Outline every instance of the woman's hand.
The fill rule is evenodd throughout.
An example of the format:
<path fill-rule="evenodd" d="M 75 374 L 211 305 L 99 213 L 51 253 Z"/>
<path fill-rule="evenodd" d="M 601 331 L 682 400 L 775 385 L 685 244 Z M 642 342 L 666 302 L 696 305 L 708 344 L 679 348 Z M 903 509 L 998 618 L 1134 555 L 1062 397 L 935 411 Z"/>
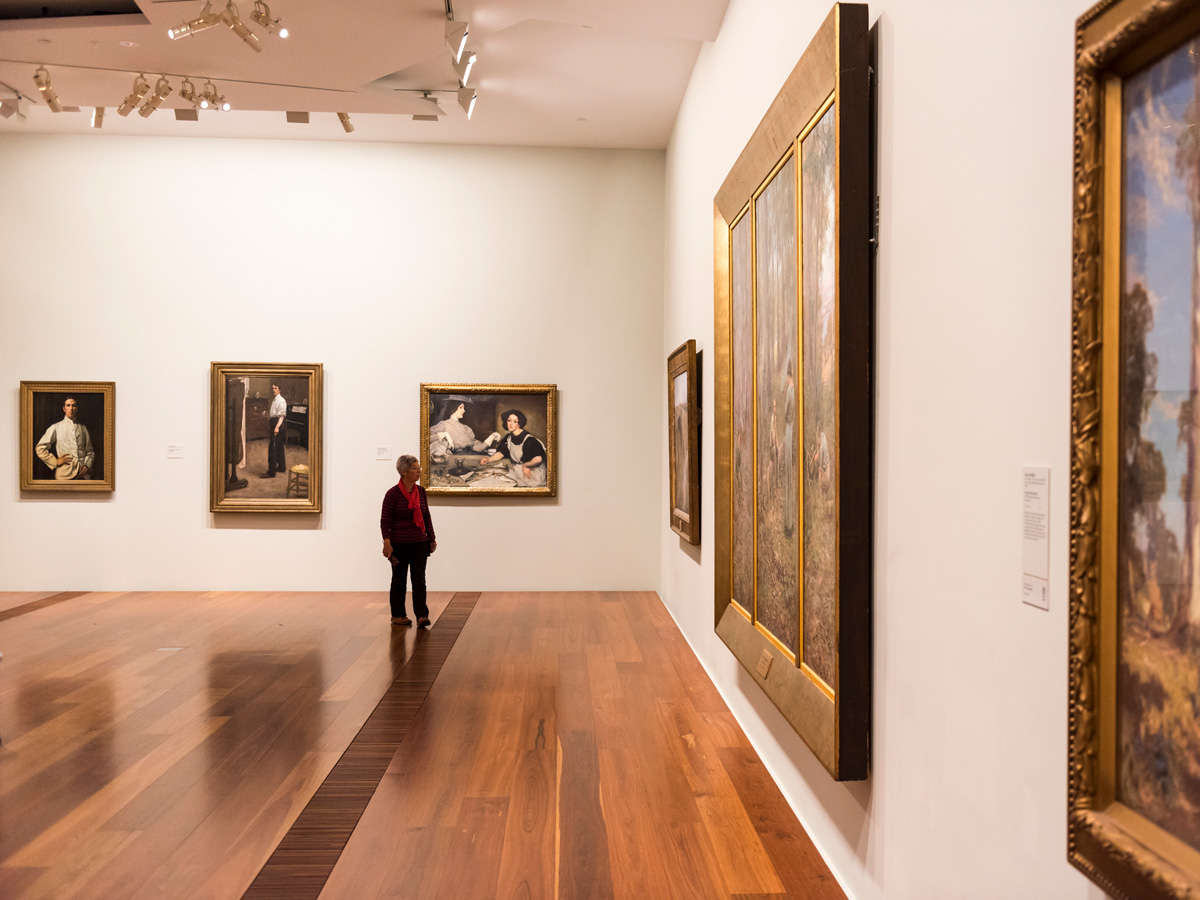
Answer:
<path fill-rule="evenodd" d="M 436 551 L 437 547 L 437 541 L 430 541 L 430 554 Z"/>
<path fill-rule="evenodd" d="M 390 559 L 392 555 L 392 546 L 389 538 L 383 541 L 383 548 L 382 552 L 384 557 Z"/>

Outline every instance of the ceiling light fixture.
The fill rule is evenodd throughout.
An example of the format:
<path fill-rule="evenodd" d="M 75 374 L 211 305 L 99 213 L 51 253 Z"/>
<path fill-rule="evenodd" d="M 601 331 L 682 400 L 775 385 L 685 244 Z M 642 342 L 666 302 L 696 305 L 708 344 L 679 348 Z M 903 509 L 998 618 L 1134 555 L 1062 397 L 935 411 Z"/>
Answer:
<path fill-rule="evenodd" d="M 453 63 L 454 68 L 459 77 L 460 87 L 466 87 L 471 73 L 472 68 L 477 59 L 477 53 L 474 51 L 468 51 L 461 60 Z"/>
<path fill-rule="evenodd" d="M 211 0 L 208 1 L 202 9 L 200 16 L 190 21 L 185 21 L 179 28 L 168 29 L 168 35 L 172 40 L 194 35 L 194 34 L 219 24 L 221 20 L 217 14 L 211 12 Z"/>
<path fill-rule="evenodd" d="M 456 63 L 460 61 L 469 33 L 469 23 L 456 21 L 449 17 L 445 27 L 445 34 L 446 42 Z"/>
<path fill-rule="evenodd" d="M 102 128 L 105 112 L 105 107 L 95 107 L 91 121 L 91 127 L 98 129 Z"/>
<path fill-rule="evenodd" d="M 226 7 L 219 15 L 220 21 L 227 25 L 234 33 L 256 52 L 261 52 L 263 48 L 261 41 L 245 24 L 240 18 L 236 6 L 229 0 Z"/>
<path fill-rule="evenodd" d="M 28 102 L 18 94 L 15 98 L 6 98 L 0 102 L 0 116 L 6 119 L 10 118 L 14 115 L 17 115 L 20 121 L 24 121 L 27 116 Z"/>
<path fill-rule="evenodd" d="M 154 113 L 165 98 L 172 92 L 172 88 L 165 76 L 160 76 L 155 85 L 154 93 L 143 105 L 139 110 L 139 115 L 146 119 Z"/>
<path fill-rule="evenodd" d="M 206 80 L 202 97 L 201 108 L 210 108 L 223 111 L 229 111 L 232 107 L 217 91 L 216 87 L 210 80 Z"/>
<path fill-rule="evenodd" d="M 124 100 L 117 110 L 118 114 L 123 117 L 127 116 L 138 104 L 149 91 L 149 85 L 143 75 L 140 74 L 135 77 L 133 88 L 131 92 Z"/>
<path fill-rule="evenodd" d="M 201 97 L 196 94 L 193 83 L 185 76 L 181 85 L 180 91 L 180 95 L 183 100 L 190 103 L 196 108 L 201 108 Z"/>
<path fill-rule="evenodd" d="M 351 133 L 355 130 L 355 126 L 350 122 L 350 114 L 345 112 L 338 112 L 337 115 L 340 122 L 343 128 L 346 133 Z"/>
<path fill-rule="evenodd" d="M 34 80 L 44 100 L 52 111 L 56 113 L 62 112 L 63 108 L 51 84 L 51 80 L 48 72 L 44 66 L 40 66 L 35 71 Z"/>
<path fill-rule="evenodd" d="M 458 90 L 457 94 L 459 105 L 466 113 L 468 120 L 471 119 L 475 106 L 477 95 L 474 89 L 464 87 Z"/>
<path fill-rule="evenodd" d="M 263 0 L 255 0 L 251 18 L 255 22 L 265 28 L 268 33 L 277 33 L 280 38 L 285 39 L 289 36 L 288 28 L 281 26 L 280 19 L 272 19 L 269 8 Z"/>

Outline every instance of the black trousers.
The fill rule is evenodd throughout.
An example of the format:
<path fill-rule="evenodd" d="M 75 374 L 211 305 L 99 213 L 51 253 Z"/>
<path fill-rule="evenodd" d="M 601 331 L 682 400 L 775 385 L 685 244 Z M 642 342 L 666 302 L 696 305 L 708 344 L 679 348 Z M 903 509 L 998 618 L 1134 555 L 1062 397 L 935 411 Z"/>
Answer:
<path fill-rule="evenodd" d="M 268 475 L 286 471 L 284 451 L 286 438 L 286 429 L 282 417 L 274 417 L 269 420 L 268 466 L 267 471 Z M 275 425 L 279 425 L 279 432 L 275 432 Z"/>
<path fill-rule="evenodd" d="M 429 612 L 426 597 L 426 564 L 431 551 L 428 540 L 410 543 L 394 543 L 392 558 L 392 578 L 390 588 L 390 599 L 391 615 L 398 618 L 405 616 L 406 585 L 409 569 L 411 573 L 414 612 L 417 618 L 428 618 Z"/>

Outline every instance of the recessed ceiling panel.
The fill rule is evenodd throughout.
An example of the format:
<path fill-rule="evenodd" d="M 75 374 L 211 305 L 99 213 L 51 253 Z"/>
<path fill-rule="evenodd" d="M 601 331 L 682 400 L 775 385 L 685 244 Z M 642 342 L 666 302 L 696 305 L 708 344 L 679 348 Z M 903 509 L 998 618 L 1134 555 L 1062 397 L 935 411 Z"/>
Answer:
<path fill-rule="evenodd" d="M 59 0 L 35 2 L 26 2 L 26 0 L 0 0 L 0 21 L 57 19 L 91 17 L 110 15 L 141 15 L 141 10 L 134 0 Z"/>

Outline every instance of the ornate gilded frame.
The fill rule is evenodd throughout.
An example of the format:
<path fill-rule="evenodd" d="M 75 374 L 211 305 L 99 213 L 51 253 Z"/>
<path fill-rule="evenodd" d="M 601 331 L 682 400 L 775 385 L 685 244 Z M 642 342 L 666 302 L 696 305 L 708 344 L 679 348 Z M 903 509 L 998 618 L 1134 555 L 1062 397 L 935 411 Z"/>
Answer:
<path fill-rule="evenodd" d="M 322 506 L 322 474 L 323 452 L 322 429 L 323 407 L 323 364 L 213 362 L 211 366 L 210 467 L 210 512 L 320 513 Z M 309 469 L 308 496 L 301 498 L 244 498 L 225 490 L 225 418 L 226 386 L 228 377 L 306 378 L 308 382 L 308 465 Z"/>
<path fill-rule="evenodd" d="M 869 776 L 871 704 L 872 468 L 873 415 L 871 377 L 872 307 L 871 196 L 871 41 L 866 4 L 836 4 L 812 39 L 714 198 L 715 314 L 715 559 L 714 623 L 721 638 L 836 780 L 860 780 Z M 732 227 L 789 154 L 798 153 L 801 138 L 835 100 L 835 176 L 838 429 L 840 434 L 836 566 L 840 588 L 835 598 L 834 679 L 827 685 L 764 633 L 733 598 L 733 432 Z M 804 597 L 796 597 L 802 617 Z"/>
<path fill-rule="evenodd" d="M 1069 729 L 1068 860 L 1113 897 L 1143 900 L 1178 900 L 1200 896 L 1200 854 L 1116 799 L 1118 626 L 1117 577 L 1117 498 L 1119 446 L 1120 310 L 1122 158 L 1121 135 L 1123 80 L 1200 31 L 1200 3 L 1195 0 L 1103 0 L 1077 20 L 1075 47 L 1074 189 L 1073 208 Z"/>
<path fill-rule="evenodd" d="M 487 384 L 465 383 L 421 383 L 420 388 L 420 455 L 426 492 L 431 495 L 460 496 L 553 497 L 557 496 L 557 389 L 555 384 Z M 541 439 L 547 453 L 546 485 L 537 487 L 475 488 L 465 484 L 461 487 L 433 484 L 430 456 L 431 397 L 438 394 L 493 395 L 539 395 L 544 398 L 546 413 L 546 433 L 544 437 L 530 432 Z"/>
<path fill-rule="evenodd" d="M 21 491 L 90 492 L 113 492 L 115 487 L 115 382 L 64 382 L 22 381 L 20 385 L 20 420 L 19 441 L 20 487 Z M 34 407 L 35 395 L 43 393 L 77 393 L 101 397 L 103 404 L 102 427 L 99 435 L 104 456 L 103 477 L 96 479 L 61 481 L 34 478 L 34 446 L 41 436 L 34 433 Z M 53 421 L 59 421 L 60 415 L 54 417 Z M 93 444 L 98 443 L 93 436 Z"/>
<path fill-rule="evenodd" d="M 668 513 L 670 528 L 691 544 L 700 544 L 700 430 L 701 424 L 699 370 L 695 339 L 690 339 L 669 355 L 667 367 L 667 403 L 669 463 Z M 682 399 L 686 409 L 686 419 L 683 438 L 686 442 L 687 472 L 683 474 L 687 481 L 688 509 L 678 508 L 674 502 L 678 460 L 678 437 L 674 428 L 673 413 L 678 399 L 675 395 L 675 380 L 680 373 L 687 376 L 687 397 Z"/>

